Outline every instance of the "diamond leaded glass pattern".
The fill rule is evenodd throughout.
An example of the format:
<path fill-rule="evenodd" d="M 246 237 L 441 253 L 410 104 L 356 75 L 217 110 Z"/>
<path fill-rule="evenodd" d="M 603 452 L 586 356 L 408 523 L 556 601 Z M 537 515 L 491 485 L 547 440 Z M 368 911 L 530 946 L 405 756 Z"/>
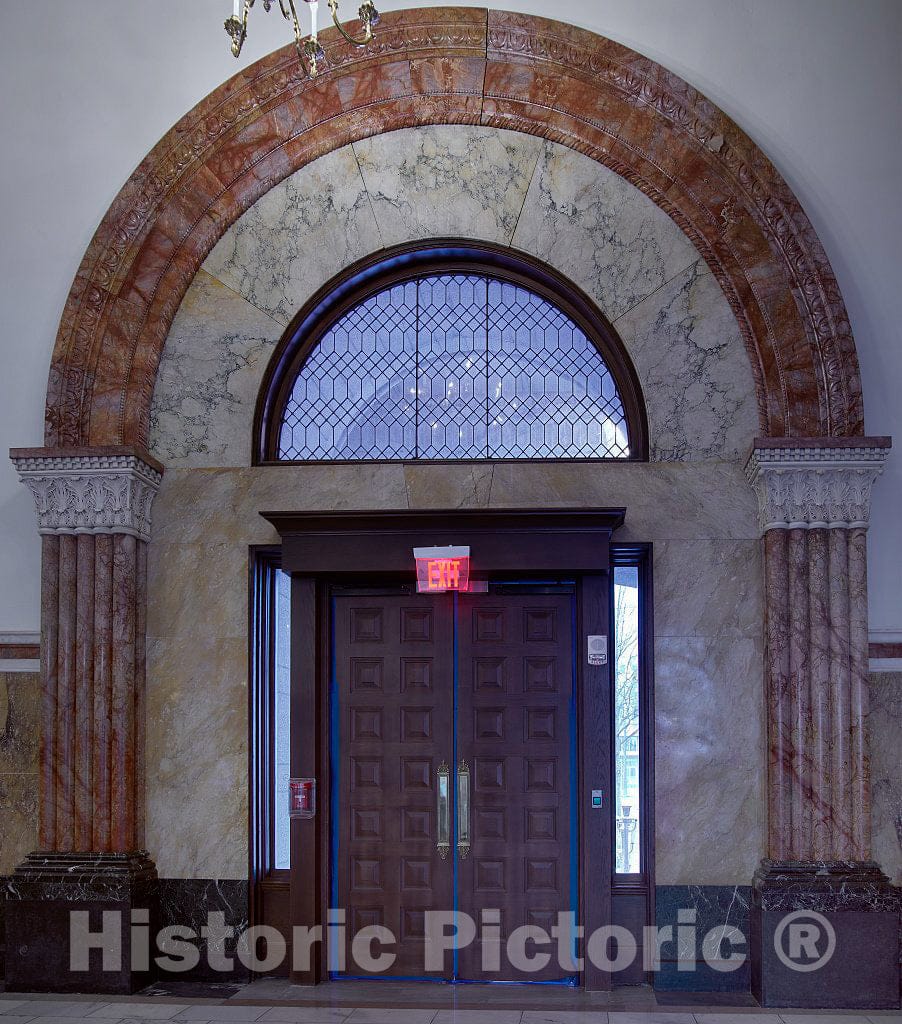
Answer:
<path fill-rule="evenodd" d="M 613 378 L 596 346 L 564 312 L 528 288 L 499 279 L 464 272 L 427 275 L 387 287 L 359 303 L 330 328 L 301 367 L 283 413 L 278 458 L 289 461 L 318 461 L 627 458 L 630 453 L 625 412 Z"/>

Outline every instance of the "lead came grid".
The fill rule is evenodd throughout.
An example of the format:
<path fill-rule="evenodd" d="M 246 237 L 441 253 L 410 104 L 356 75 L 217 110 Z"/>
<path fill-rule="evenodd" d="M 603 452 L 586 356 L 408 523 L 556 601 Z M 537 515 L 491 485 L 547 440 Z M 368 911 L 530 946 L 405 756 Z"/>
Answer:
<path fill-rule="evenodd" d="M 595 345 L 564 312 L 527 288 L 483 275 L 447 273 L 427 276 L 386 287 L 351 309 L 326 333 L 301 368 L 284 411 L 280 432 L 279 459 L 289 461 L 330 461 L 595 458 L 628 458 L 629 446 L 624 409 L 613 378 Z"/>

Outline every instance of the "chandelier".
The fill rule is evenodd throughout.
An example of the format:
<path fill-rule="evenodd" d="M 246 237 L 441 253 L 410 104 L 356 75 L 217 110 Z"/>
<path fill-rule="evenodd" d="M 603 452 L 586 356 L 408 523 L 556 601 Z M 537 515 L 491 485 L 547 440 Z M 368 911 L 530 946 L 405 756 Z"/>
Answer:
<path fill-rule="evenodd" d="M 324 52 L 318 40 L 317 20 L 319 0 L 302 0 L 310 8 L 311 30 L 309 37 L 304 38 L 296 8 L 296 0 L 277 0 L 283 17 L 292 23 L 297 51 L 301 62 L 309 77 L 316 78 L 320 63 L 324 58 Z M 339 0 L 327 0 L 334 24 L 344 38 L 354 46 L 363 47 L 372 40 L 374 27 L 378 24 L 379 15 L 372 0 L 364 0 L 358 11 L 358 17 L 363 27 L 363 34 L 358 39 L 348 33 L 338 19 Z M 248 15 L 256 0 L 234 0 L 234 13 L 225 21 L 224 27 L 231 39 L 231 51 L 236 58 L 240 55 L 247 33 Z M 269 12 L 275 0 L 262 0 L 265 11 Z"/>

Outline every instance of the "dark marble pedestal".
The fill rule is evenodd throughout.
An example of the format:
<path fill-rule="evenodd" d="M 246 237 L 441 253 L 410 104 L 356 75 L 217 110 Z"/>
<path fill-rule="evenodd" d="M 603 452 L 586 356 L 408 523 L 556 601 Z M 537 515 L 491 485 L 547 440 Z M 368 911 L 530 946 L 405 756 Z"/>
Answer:
<path fill-rule="evenodd" d="M 777 862 L 764 860 L 756 874 L 753 887 L 750 923 L 750 945 L 752 957 L 752 991 L 762 1006 L 821 1008 L 896 1008 L 900 1006 L 900 891 L 894 888 L 875 862 Z"/>
<path fill-rule="evenodd" d="M 7 881 L 6 924 L 6 991 L 130 993 L 150 984 L 154 937 L 160 927 L 156 867 L 144 852 L 121 854 L 32 853 Z M 96 934 L 97 948 L 85 949 L 83 943 L 71 940 L 83 931 Z"/>

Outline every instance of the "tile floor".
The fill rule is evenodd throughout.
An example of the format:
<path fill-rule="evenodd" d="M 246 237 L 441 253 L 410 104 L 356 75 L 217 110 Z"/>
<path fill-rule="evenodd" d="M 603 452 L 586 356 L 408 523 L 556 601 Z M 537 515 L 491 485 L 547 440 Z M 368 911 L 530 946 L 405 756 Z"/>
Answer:
<path fill-rule="evenodd" d="M 547 1007 L 535 1009 L 477 1009 L 467 1006 L 404 1006 L 296 1005 L 231 1001 L 188 999 L 181 1001 L 168 997 L 112 997 L 104 1001 L 88 996 L 57 997 L 34 994 L 0 994 L 0 1024 L 117 1024 L 140 1024 L 165 1021 L 174 1024 L 308 1024 L 902 1024 L 902 1014 L 897 1011 L 837 1012 L 764 1011 L 754 1007 L 695 1009 L 604 1010 L 591 1007 L 570 1010 Z M 527 999 L 517 996 L 524 1003 L 545 1003 L 544 993 Z"/>

